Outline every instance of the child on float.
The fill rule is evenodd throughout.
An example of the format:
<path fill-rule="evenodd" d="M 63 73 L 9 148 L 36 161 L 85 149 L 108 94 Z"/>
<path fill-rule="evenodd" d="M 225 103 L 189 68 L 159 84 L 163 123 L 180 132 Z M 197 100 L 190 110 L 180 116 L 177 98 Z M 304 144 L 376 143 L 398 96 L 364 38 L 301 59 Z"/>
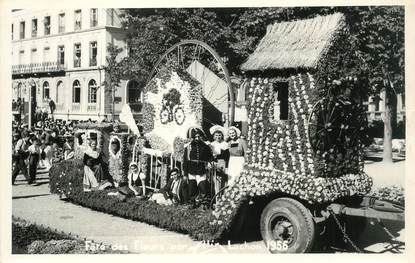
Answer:
<path fill-rule="evenodd" d="M 146 177 L 145 173 L 142 172 L 140 163 L 135 162 L 131 162 L 129 166 L 129 171 L 127 177 L 127 186 L 123 186 L 118 188 L 118 192 L 122 195 L 127 196 L 143 196 L 143 198 L 146 194 L 146 190 L 145 181 Z"/>

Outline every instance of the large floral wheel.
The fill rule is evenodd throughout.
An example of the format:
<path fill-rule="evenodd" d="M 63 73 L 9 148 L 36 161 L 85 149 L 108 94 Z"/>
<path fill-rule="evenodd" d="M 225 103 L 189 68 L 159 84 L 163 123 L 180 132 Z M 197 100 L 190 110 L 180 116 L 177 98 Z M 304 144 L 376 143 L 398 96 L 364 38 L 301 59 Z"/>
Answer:
<path fill-rule="evenodd" d="M 350 147 L 354 147 L 357 142 L 358 144 L 362 129 L 365 125 L 365 119 L 363 114 L 356 114 L 354 106 L 349 102 L 344 100 L 327 98 L 317 102 L 314 106 L 308 120 L 308 140 L 314 152 L 318 153 L 332 152 Z"/>
<path fill-rule="evenodd" d="M 230 76 L 224 62 L 217 52 L 211 47 L 205 43 L 197 40 L 184 40 L 174 45 L 165 52 L 156 63 L 147 80 L 148 84 L 153 77 L 165 67 L 170 67 L 177 68 L 188 73 L 202 85 L 203 91 L 203 111 L 210 113 L 203 116 L 204 120 L 211 125 L 218 124 L 223 126 L 223 115 L 227 116 L 227 124 L 233 123 L 234 115 L 234 97 L 232 89 Z"/>

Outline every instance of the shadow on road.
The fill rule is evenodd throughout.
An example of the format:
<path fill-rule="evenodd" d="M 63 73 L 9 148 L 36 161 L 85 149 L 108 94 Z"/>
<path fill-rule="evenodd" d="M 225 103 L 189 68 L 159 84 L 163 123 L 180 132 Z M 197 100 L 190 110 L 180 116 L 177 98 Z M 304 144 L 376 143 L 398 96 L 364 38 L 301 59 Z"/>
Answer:
<path fill-rule="evenodd" d="M 13 196 L 12 199 L 19 199 L 32 198 L 34 197 L 47 196 L 51 194 L 35 194 L 37 195 L 33 195 L 19 196 Z"/>

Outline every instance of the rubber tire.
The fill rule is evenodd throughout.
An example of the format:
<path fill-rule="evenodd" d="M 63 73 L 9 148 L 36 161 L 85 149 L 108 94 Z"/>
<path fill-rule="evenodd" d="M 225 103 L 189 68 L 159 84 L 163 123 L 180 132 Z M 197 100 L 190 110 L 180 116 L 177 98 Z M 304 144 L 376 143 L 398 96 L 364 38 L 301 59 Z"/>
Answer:
<path fill-rule="evenodd" d="M 315 224 L 309 210 L 301 203 L 291 198 L 279 198 L 270 202 L 264 209 L 261 215 L 260 228 L 262 238 L 271 253 L 305 253 L 310 251 L 313 245 L 315 234 Z M 296 229 L 297 239 L 289 246 L 287 250 L 278 250 L 272 247 L 270 242 L 274 240 L 272 236 L 272 230 L 268 228 L 268 226 L 272 216 L 277 213 L 278 213 L 290 220 Z"/>

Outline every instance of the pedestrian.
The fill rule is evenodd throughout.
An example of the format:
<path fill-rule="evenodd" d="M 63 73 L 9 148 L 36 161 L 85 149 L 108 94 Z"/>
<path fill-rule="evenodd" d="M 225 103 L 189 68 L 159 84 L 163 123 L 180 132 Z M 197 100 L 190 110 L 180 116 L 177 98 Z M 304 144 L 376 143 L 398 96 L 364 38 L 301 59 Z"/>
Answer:
<path fill-rule="evenodd" d="M 247 149 L 247 144 L 244 139 L 240 138 L 242 132 L 237 128 L 233 126 L 228 128 L 229 140 L 228 139 L 230 156 L 228 168 L 228 186 L 232 186 L 242 170 L 245 162 L 245 158 L 244 157 L 246 153 Z"/>
<path fill-rule="evenodd" d="M 200 128 L 190 128 L 188 131 L 188 135 L 191 139 L 191 142 L 185 146 L 184 150 L 183 159 L 183 167 L 184 175 L 188 180 L 188 184 L 189 196 L 190 202 L 194 205 L 199 202 L 202 202 L 202 204 L 206 204 L 208 201 L 210 188 L 207 179 L 207 167 L 209 162 L 213 161 L 213 157 L 212 152 L 209 146 L 202 140 L 203 132 Z"/>
<path fill-rule="evenodd" d="M 54 120 L 54 112 L 56 108 L 56 106 L 55 102 L 51 99 L 49 99 L 49 106 L 51 115 L 51 119 Z"/>
<path fill-rule="evenodd" d="M 226 172 L 228 166 L 229 158 L 229 147 L 228 143 L 224 140 L 225 128 L 219 125 L 213 125 L 209 130 L 213 137 L 213 141 L 210 144 L 212 151 L 214 159 L 215 169 L 214 168 L 215 173 L 212 178 L 214 183 L 215 193 L 216 194 L 225 186 L 227 178 Z"/>
<path fill-rule="evenodd" d="M 15 148 L 16 160 L 16 164 L 14 169 L 12 173 L 12 185 L 14 185 L 19 172 L 22 172 L 24 176 L 29 183 L 30 179 L 27 173 L 27 167 L 26 160 L 29 154 L 28 149 L 30 145 L 29 141 L 30 137 L 26 130 L 22 134 L 22 138 L 17 141 Z"/>
<path fill-rule="evenodd" d="M 42 151 L 40 147 L 40 140 L 38 139 L 34 139 L 33 144 L 28 148 L 29 156 L 29 179 L 28 184 L 35 184 L 36 182 L 36 176 L 38 163 L 41 157 Z"/>

